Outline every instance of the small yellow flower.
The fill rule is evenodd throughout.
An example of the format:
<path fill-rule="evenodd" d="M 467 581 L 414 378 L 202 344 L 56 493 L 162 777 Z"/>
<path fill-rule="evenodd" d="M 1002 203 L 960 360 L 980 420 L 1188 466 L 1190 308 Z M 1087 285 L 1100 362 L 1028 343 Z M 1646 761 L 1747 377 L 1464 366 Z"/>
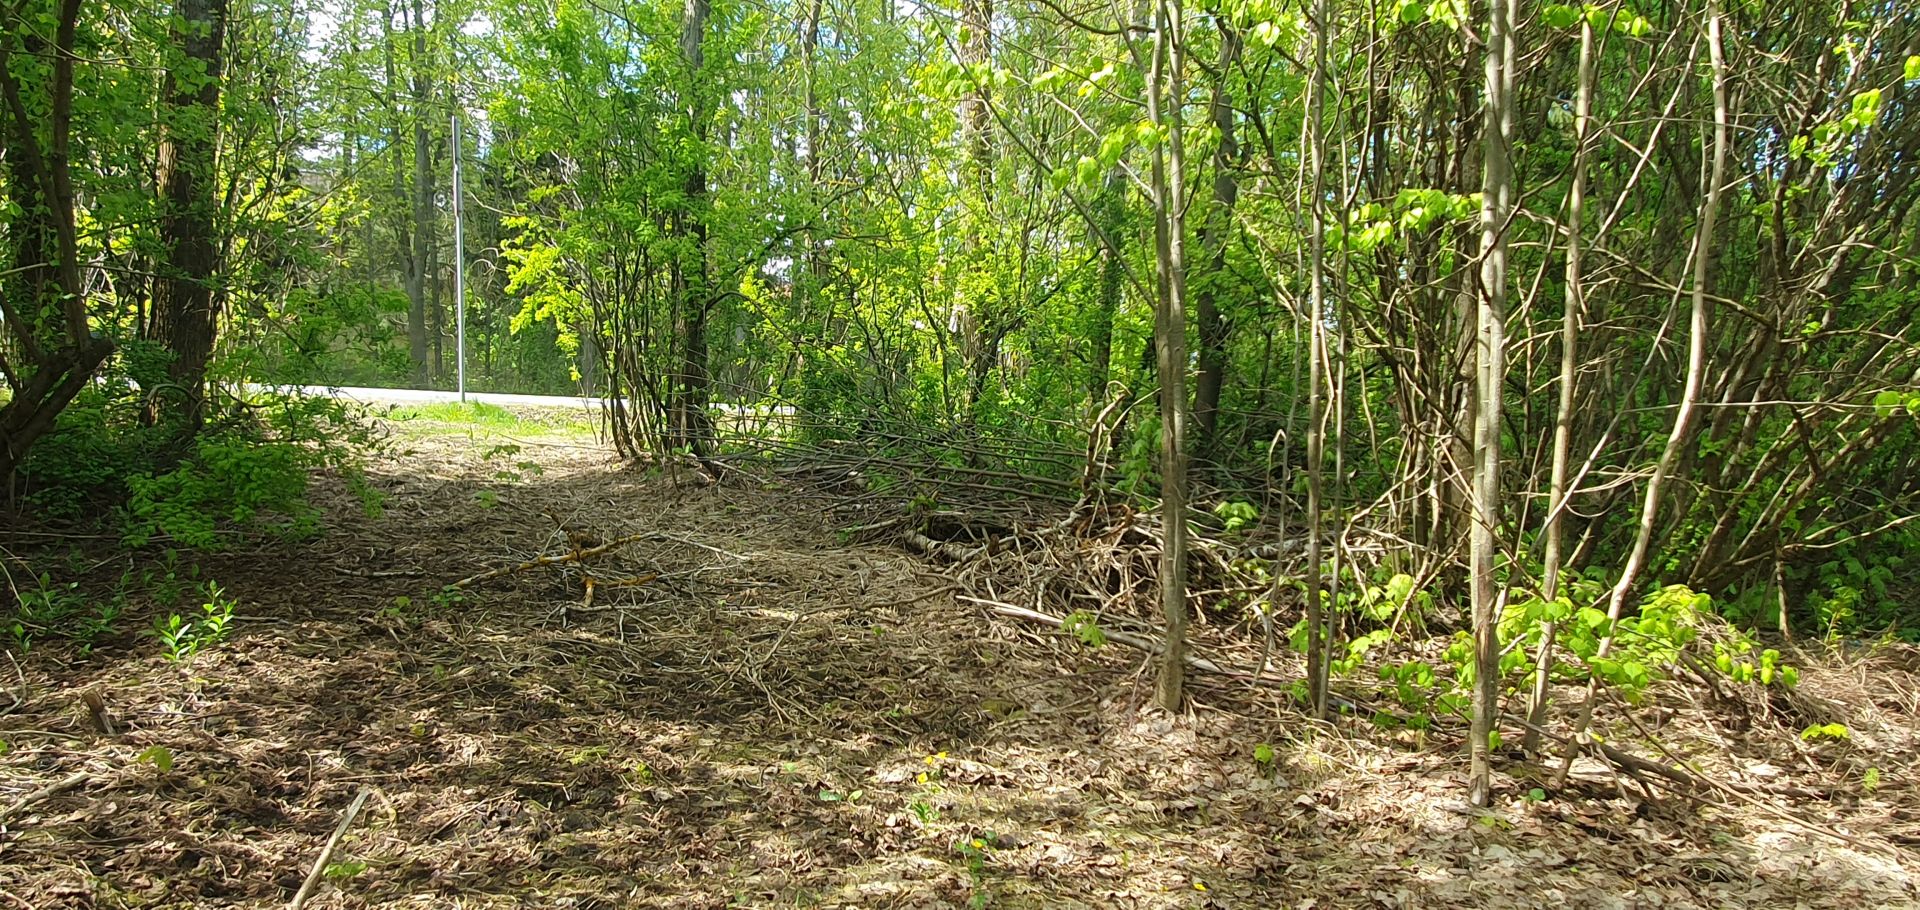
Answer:
<path fill-rule="evenodd" d="M 1205 883 L 1197 880 L 1192 883 L 1193 888 L 1197 891 L 1205 892 L 1209 890 Z"/>
<path fill-rule="evenodd" d="M 926 783 L 928 780 L 928 775 L 923 772 L 917 775 L 917 782 L 922 783 Z"/>
<path fill-rule="evenodd" d="M 984 849 L 986 845 L 983 839 L 977 839 L 972 840 L 971 845 L 974 849 L 979 850 Z"/>

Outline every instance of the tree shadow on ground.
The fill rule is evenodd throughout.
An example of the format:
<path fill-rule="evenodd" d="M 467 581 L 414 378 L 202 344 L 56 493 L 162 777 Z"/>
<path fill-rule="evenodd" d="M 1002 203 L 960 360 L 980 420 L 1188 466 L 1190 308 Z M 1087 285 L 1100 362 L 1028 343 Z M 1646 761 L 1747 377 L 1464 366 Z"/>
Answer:
<path fill-rule="evenodd" d="M 1743 820 L 1676 805 L 1526 800 L 1512 783 L 1494 815 L 1466 813 L 1452 749 L 1303 721 L 1281 710 L 1273 695 L 1198 679 L 1192 716 L 1173 719 L 1147 708 L 1151 680 L 1141 656 L 997 623 L 943 593 L 937 570 L 886 546 L 845 543 L 795 490 L 738 483 L 702 488 L 617 465 L 590 448 L 440 439 L 376 469 L 384 514 L 358 514 L 340 484 L 328 485 L 330 532 L 315 541 L 262 544 L 200 561 L 244 606 L 235 639 L 176 665 L 134 637 L 65 667 L 55 655 L 28 661 L 31 698 L 11 719 L 0 770 L 10 786 L 89 767 L 99 781 L 42 803 L 0 838 L 0 887 L 35 907 L 280 906 L 290 897 L 354 792 L 373 792 L 314 906 L 613 907 L 1625 907 L 1854 906 L 1913 894 L 1901 868 L 1852 851 L 1773 848 Z M 567 529 L 601 537 L 652 534 L 590 563 L 516 573 L 448 597 L 440 586 L 494 565 L 568 552 Z M 111 737 L 87 732 L 77 692 L 104 692 L 123 728 Z M 606 581 L 657 577 L 584 600 L 582 571 Z"/>

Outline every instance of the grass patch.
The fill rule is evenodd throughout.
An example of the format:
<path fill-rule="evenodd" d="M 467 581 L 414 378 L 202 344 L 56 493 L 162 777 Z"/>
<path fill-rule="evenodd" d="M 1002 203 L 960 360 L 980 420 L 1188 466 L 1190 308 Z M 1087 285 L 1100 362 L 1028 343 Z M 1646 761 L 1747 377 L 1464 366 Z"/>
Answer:
<path fill-rule="evenodd" d="M 479 402 L 439 402 L 397 407 L 389 414 L 390 419 L 402 421 L 413 420 L 426 420 L 496 427 L 515 427 L 525 422 L 519 415 L 501 406 Z"/>
<path fill-rule="evenodd" d="M 471 402 L 442 402 L 397 406 L 386 413 L 385 418 L 400 432 L 411 435 L 441 435 L 464 433 L 479 438 L 501 435 L 593 437 L 597 427 L 594 415 L 582 407 L 546 408 L 508 408 L 493 403 Z"/>

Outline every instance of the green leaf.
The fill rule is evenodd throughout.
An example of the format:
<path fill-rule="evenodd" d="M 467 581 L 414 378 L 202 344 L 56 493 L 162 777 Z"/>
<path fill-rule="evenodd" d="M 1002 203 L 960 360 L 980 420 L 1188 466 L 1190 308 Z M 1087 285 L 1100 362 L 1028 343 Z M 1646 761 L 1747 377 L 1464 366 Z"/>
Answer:
<path fill-rule="evenodd" d="M 1904 67 L 1904 75 L 1905 79 L 1911 81 L 1916 80 L 1920 80 L 1920 55 L 1915 55 L 1907 58 Z"/>
<path fill-rule="evenodd" d="M 151 764 L 164 773 L 172 770 L 174 759 L 173 753 L 166 746 L 154 745 L 136 755 L 135 761 Z"/>
<path fill-rule="evenodd" d="M 1259 743 L 1254 750 L 1254 759 L 1257 764 L 1264 766 L 1268 766 L 1273 764 L 1275 760 L 1275 754 L 1273 749 L 1268 743 Z"/>
<path fill-rule="evenodd" d="M 1896 391 L 1888 390 L 1878 393 L 1873 400 L 1873 406 L 1878 417 L 1885 419 L 1897 415 L 1904 404 L 1904 396 Z"/>
<path fill-rule="evenodd" d="M 1846 725 L 1838 723 L 1829 723 L 1818 725 L 1812 725 L 1803 730 L 1801 737 L 1804 741 L 1815 742 L 1824 740 L 1837 741 L 1845 741 L 1850 740 L 1851 736 L 1850 730 Z"/>
<path fill-rule="evenodd" d="M 328 863 L 323 872 L 323 876 L 329 880 L 338 881 L 350 880 L 366 870 L 368 866 L 363 862 L 355 861 Z"/>
<path fill-rule="evenodd" d="M 1565 29 L 1570 28 L 1579 23 L 1581 17 L 1579 11 L 1572 6 L 1561 4 L 1553 4 L 1544 8 L 1542 12 L 1542 19 L 1549 26 L 1556 29 Z"/>
<path fill-rule="evenodd" d="M 1652 25 L 1648 20 L 1636 13 L 1626 13 L 1614 19 L 1614 27 L 1617 32 L 1634 37 L 1643 37 L 1651 31 Z"/>

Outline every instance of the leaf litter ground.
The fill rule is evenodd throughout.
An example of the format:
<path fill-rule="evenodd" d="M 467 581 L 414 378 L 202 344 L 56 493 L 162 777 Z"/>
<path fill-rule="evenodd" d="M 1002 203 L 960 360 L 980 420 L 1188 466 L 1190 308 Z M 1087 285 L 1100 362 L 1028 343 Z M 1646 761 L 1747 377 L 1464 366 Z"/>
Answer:
<path fill-rule="evenodd" d="M 152 636 L 127 632 L 83 656 L 53 644 L 21 656 L 0 724 L 0 806 L 81 770 L 89 781 L 6 817 L 0 835 L 0 904 L 28 908 L 285 907 L 356 792 L 372 792 L 308 907 L 1274 907 L 1675 908 L 1919 906 L 1912 855 L 1879 839 L 1852 847 L 1785 821 L 1767 808 L 1607 798 L 1529 800 L 1527 782 L 1506 778 L 1496 813 L 1467 813 L 1455 745 L 1382 735 L 1357 722 L 1318 727 L 1241 683 L 1197 678 L 1193 713 L 1174 719 L 1150 709 L 1150 668 L 1138 652 L 1085 649 L 1057 633 L 1011 624 L 956 600 L 939 567 L 891 546 L 846 543 L 817 504 L 774 482 L 703 486 L 624 467 L 581 438 L 445 429 L 407 435 L 408 451 L 383 458 L 372 479 L 388 497 L 380 517 L 364 516 L 338 480 L 323 479 L 330 530 L 316 541 L 253 543 L 191 561 L 241 603 L 235 637 L 180 664 L 164 661 Z M 1792 808 L 1864 838 L 1920 822 L 1907 728 L 1874 791 Z M 86 566 L 89 579 L 154 564 L 154 556 L 39 532 L 0 537 L 16 561 Z M 434 596 L 442 585 L 491 567 L 569 551 L 568 530 L 602 538 L 648 535 L 601 558 L 479 583 L 455 603 Z M 1895 700 L 1912 699 L 1911 653 L 1897 653 L 1910 671 L 1868 679 Z M 100 692 L 117 732 L 97 733 L 80 695 Z M 583 610 L 582 570 L 604 582 Z M 158 610 L 148 605 L 123 627 L 147 629 Z"/>

